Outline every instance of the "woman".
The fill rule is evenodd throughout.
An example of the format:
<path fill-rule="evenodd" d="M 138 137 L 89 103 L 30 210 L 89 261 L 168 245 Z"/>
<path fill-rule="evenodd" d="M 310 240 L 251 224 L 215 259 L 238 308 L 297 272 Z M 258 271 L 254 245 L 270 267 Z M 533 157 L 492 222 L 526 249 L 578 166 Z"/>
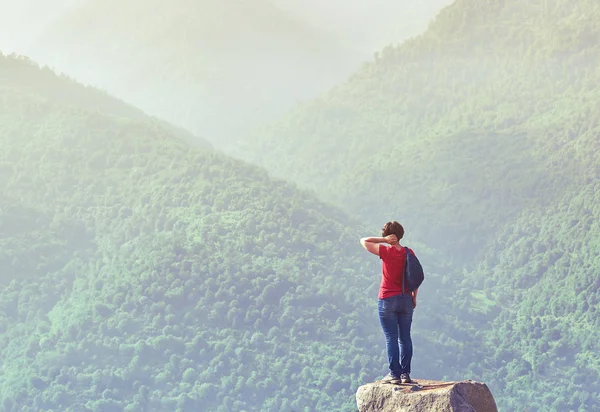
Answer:
<path fill-rule="evenodd" d="M 399 380 L 403 383 L 410 383 L 411 362 L 413 351 L 412 342 L 410 334 L 413 312 L 417 303 L 417 290 L 411 293 L 404 289 L 403 284 L 404 267 L 406 259 L 406 249 L 398 243 L 405 233 L 401 223 L 394 221 L 386 223 L 382 231 L 382 237 L 362 238 L 359 243 L 369 252 L 379 256 L 382 261 L 382 278 L 379 293 L 378 307 L 380 322 L 385 336 L 388 356 L 390 373 L 383 380 Z M 414 255 L 413 251 L 409 249 L 410 253 Z"/>

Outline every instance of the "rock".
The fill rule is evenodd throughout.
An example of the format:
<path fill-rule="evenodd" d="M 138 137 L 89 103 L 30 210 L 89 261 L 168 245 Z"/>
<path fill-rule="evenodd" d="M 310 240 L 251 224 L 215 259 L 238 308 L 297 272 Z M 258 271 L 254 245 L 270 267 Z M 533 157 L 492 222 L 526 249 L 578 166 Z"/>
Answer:
<path fill-rule="evenodd" d="M 459 382 L 443 382 L 423 380 L 418 379 L 411 384 L 401 384 L 397 382 L 376 381 L 359 387 L 356 394 L 356 399 L 359 412 L 440 412 L 444 411 L 461 412 L 497 412 L 496 403 L 488 387 L 483 383 L 468 380 Z"/>

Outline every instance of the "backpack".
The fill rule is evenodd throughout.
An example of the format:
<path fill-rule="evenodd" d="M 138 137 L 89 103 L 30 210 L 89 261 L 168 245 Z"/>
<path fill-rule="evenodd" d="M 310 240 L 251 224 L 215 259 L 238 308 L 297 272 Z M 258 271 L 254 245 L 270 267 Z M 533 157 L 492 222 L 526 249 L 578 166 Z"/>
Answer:
<path fill-rule="evenodd" d="M 419 288 L 422 283 L 424 279 L 424 274 L 423 269 L 417 257 L 410 252 L 408 247 L 405 247 L 406 253 L 406 261 L 404 271 L 404 289 L 412 292 Z"/>

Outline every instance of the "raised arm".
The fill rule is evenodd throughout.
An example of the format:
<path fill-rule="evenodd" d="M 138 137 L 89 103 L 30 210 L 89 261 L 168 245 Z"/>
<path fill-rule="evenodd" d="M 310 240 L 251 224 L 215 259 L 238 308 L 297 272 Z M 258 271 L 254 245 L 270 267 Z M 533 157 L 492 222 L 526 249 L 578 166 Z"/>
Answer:
<path fill-rule="evenodd" d="M 390 235 L 386 237 L 371 237 L 361 238 L 360 241 L 361 245 L 368 251 L 373 254 L 379 256 L 379 243 L 390 243 L 398 240 L 395 235 Z"/>

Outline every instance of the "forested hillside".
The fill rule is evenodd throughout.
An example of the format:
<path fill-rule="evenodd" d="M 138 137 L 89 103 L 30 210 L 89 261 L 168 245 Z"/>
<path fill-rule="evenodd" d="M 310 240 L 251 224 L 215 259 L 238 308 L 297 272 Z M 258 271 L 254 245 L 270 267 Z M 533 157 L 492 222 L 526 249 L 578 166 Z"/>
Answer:
<path fill-rule="evenodd" d="M 597 390 L 600 377 L 600 364 L 597 358 L 600 339 L 600 226 L 600 170 L 596 167 L 596 183 L 585 186 L 576 196 L 564 198 L 544 212 L 527 212 L 500 234 L 499 239 L 469 280 L 479 279 L 484 293 L 495 302 L 486 309 L 492 321 L 477 333 L 478 340 L 486 344 L 485 352 L 492 355 L 472 366 L 472 372 L 484 378 L 500 396 L 501 404 L 505 410 L 521 410 L 524 404 L 531 410 L 596 410 L 600 404 L 600 397 Z M 463 292 L 468 292 L 469 282 L 465 282 Z"/>
<path fill-rule="evenodd" d="M 72 258 L 73 252 L 89 244 L 91 240 L 82 224 L 71 218 L 54 219 L 50 216 L 32 208 L 26 207 L 0 194 L 0 288 L 7 286 L 17 273 L 21 279 L 32 279 L 59 268 L 63 266 Z M 32 255 L 37 257 L 31 260 Z M 1 166 L 7 167 L 6 163 Z"/>
<path fill-rule="evenodd" d="M 195 136 L 186 130 L 171 124 L 159 118 L 150 117 L 141 110 L 93 87 L 85 87 L 66 76 L 59 76 L 52 70 L 46 66 L 40 67 L 34 64 L 27 58 L 20 56 L 12 55 L 11 58 L 4 58 L 0 67 L 0 85 L 9 93 L 15 93 L 24 97 L 33 97 L 43 102 L 50 102 L 86 110 L 92 112 L 100 112 L 121 118 L 140 120 L 164 129 L 178 138 L 202 147 L 210 148 L 211 144 L 201 136 Z M 15 125 L 7 123 L 6 127 Z"/>
<path fill-rule="evenodd" d="M 267 0 L 223 0 L 130 1 L 126 2 L 89 0 L 73 8 L 44 33 L 30 53 L 36 60 L 49 64 L 84 82 L 99 86 L 152 114 L 157 115 L 208 137 L 214 142 L 229 140 L 239 132 L 280 115 L 298 99 L 305 99 L 342 79 L 358 65 L 357 53 L 330 34 L 313 27 L 274 6 Z"/>
<path fill-rule="evenodd" d="M 284 182 L 272 180 L 264 171 L 207 149 L 192 148 L 183 136 L 133 110 L 129 116 L 116 99 L 35 67 L 26 59 L 0 56 L 0 247 L 0 355 L 0 395 L 4 411 L 75 410 L 111 411 L 122 410 L 249 410 L 353 410 L 356 386 L 386 374 L 384 347 L 376 313 L 379 261 L 361 249 L 357 240 L 365 231 L 345 214 Z M 461 346 L 465 366 L 475 361 L 469 331 L 454 325 L 456 317 L 446 299 L 437 299 L 439 306 L 429 305 L 415 316 L 423 318 L 414 333 L 419 346 L 414 365 L 423 375 L 459 378 L 462 371 L 439 368 L 456 358 L 456 339 L 467 342 Z M 421 292 L 422 299 L 439 294 L 446 269 L 433 262 L 434 251 L 413 243 L 426 265 L 429 283 Z M 61 98 L 49 96 L 60 85 L 70 91 Z M 112 113 L 99 108 L 112 98 Z M 26 73 L 36 86 L 18 80 Z"/>
<path fill-rule="evenodd" d="M 599 88 L 598 18 L 600 14 L 598 3 L 587 1 L 478 1 L 462 0 L 443 10 L 428 32 L 399 46 L 384 49 L 376 60 L 346 82 L 319 99 L 302 105 L 279 122 L 260 131 L 244 145 L 231 148 L 242 157 L 265 166 L 276 175 L 291 179 L 370 221 L 378 221 L 387 216 L 400 216 L 428 242 L 464 259 L 470 259 L 508 221 L 515 218 L 527 207 L 545 207 L 559 197 L 576 192 L 584 170 L 589 167 L 591 147 L 583 144 L 582 137 L 598 126 L 597 107 Z"/>

